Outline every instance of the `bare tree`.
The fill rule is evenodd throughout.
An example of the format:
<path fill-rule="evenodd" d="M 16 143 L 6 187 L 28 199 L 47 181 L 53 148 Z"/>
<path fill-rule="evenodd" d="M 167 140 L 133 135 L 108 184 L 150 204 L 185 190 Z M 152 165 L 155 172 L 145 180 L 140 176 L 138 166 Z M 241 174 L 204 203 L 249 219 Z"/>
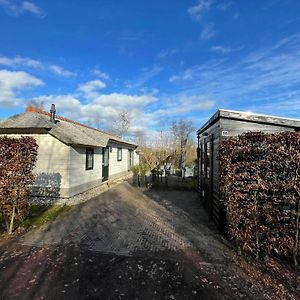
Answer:
<path fill-rule="evenodd" d="M 113 124 L 112 129 L 113 129 L 113 133 L 123 138 L 128 134 L 131 122 L 131 118 L 129 112 L 127 111 L 121 111 Z"/>
<path fill-rule="evenodd" d="M 147 143 L 147 139 L 145 131 L 141 130 L 136 130 L 133 134 L 133 140 L 135 144 L 141 147 L 145 147 Z"/>
<path fill-rule="evenodd" d="M 182 172 L 182 176 L 184 179 L 185 174 L 186 160 L 187 146 L 189 138 L 191 134 L 194 130 L 194 128 L 193 124 L 191 120 L 187 120 L 181 119 L 177 121 L 173 121 L 172 125 L 171 126 L 171 131 L 173 138 L 174 146 L 178 159 L 179 166 Z"/>

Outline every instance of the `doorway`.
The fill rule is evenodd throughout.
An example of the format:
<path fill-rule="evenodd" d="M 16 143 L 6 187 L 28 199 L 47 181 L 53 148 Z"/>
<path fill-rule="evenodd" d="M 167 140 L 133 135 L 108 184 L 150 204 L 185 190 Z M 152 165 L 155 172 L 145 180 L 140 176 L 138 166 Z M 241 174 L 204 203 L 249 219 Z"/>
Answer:
<path fill-rule="evenodd" d="M 107 181 L 109 176 L 109 146 L 108 146 L 104 148 L 103 147 L 102 154 L 102 181 Z"/>
<path fill-rule="evenodd" d="M 129 149 L 128 150 L 128 171 L 130 171 L 133 165 L 133 150 Z"/>

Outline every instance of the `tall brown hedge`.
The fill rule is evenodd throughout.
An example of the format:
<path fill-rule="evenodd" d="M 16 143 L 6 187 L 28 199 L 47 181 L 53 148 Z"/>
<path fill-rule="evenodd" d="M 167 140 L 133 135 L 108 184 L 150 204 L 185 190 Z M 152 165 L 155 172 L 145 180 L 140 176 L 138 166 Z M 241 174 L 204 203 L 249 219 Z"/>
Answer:
<path fill-rule="evenodd" d="M 233 138 L 228 139 L 223 142 L 220 149 L 220 173 L 221 191 L 227 216 L 230 236 L 242 249 L 254 254 L 258 258 L 267 258 L 273 253 L 282 256 L 291 256 L 295 265 L 297 265 L 297 257 L 300 252 L 299 234 L 300 200 L 300 132 L 285 132 L 274 134 L 267 134 L 259 132 L 252 132 Z"/>
<path fill-rule="evenodd" d="M 0 137 L 0 213 L 4 219 L 7 227 L 8 233 L 11 234 L 14 228 L 14 220 L 21 220 L 26 215 L 27 209 L 27 199 L 30 192 L 31 185 L 35 179 L 32 171 L 36 163 L 38 146 L 35 140 L 30 137 L 12 138 L 4 137 Z"/>

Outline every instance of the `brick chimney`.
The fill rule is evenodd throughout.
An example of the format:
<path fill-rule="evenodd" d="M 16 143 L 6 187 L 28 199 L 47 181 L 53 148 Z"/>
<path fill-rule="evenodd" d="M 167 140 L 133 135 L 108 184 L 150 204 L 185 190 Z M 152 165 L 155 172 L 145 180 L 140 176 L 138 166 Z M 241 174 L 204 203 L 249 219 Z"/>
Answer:
<path fill-rule="evenodd" d="M 50 115 L 50 121 L 53 123 L 55 123 L 55 117 L 56 111 L 55 104 L 51 104 Z"/>
<path fill-rule="evenodd" d="M 42 111 L 42 110 L 33 106 L 29 106 L 31 105 L 27 106 L 25 111 L 28 112 L 32 112 L 41 113 Z"/>

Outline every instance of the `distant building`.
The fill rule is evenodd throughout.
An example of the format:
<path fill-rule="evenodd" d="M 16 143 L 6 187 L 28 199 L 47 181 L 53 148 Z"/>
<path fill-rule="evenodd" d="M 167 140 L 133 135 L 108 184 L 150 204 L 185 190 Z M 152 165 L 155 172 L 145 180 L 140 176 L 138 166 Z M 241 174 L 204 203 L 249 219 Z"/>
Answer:
<path fill-rule="evenodd" d="M 32 196 L 61 197 L 70 197 L 99 185 L 108 180 L 118 178 L 127 175 L 132 166 L 139 163 L 139 156 L 136 151 L 137 146 L 133 144 L 123 141 L 118 137 L 84 125 L 63 117 L 57 117 L 55 114 L 55 106 L 52 104 L 50 114 L 32 107 L 28 107 L 25 113 L 13 116 L 5 120 L 0 122 L 0 136 L 16 137 L 29 136 L 34 138 L 39 146 L 37 164 L 34 170 L 37 176 L 32 191 Z"/>
<path fill-rule="evenodd" d="M 268 133 L 287 131 L 300 131 L 300 120 L 284 118 L 279 117 L 227 110 L 219 110 L 197 131 L 198 143 L 198 183 L 200 196 L 208 210 L 211 217 L 222 232 L 225 222 L 225 217 L 223 203 L 220 197 L 219 178 L 219 149 L 221 142 L 225 139 L 242 134 L 242 133 L 252 131 L 258 131 Z"/>

